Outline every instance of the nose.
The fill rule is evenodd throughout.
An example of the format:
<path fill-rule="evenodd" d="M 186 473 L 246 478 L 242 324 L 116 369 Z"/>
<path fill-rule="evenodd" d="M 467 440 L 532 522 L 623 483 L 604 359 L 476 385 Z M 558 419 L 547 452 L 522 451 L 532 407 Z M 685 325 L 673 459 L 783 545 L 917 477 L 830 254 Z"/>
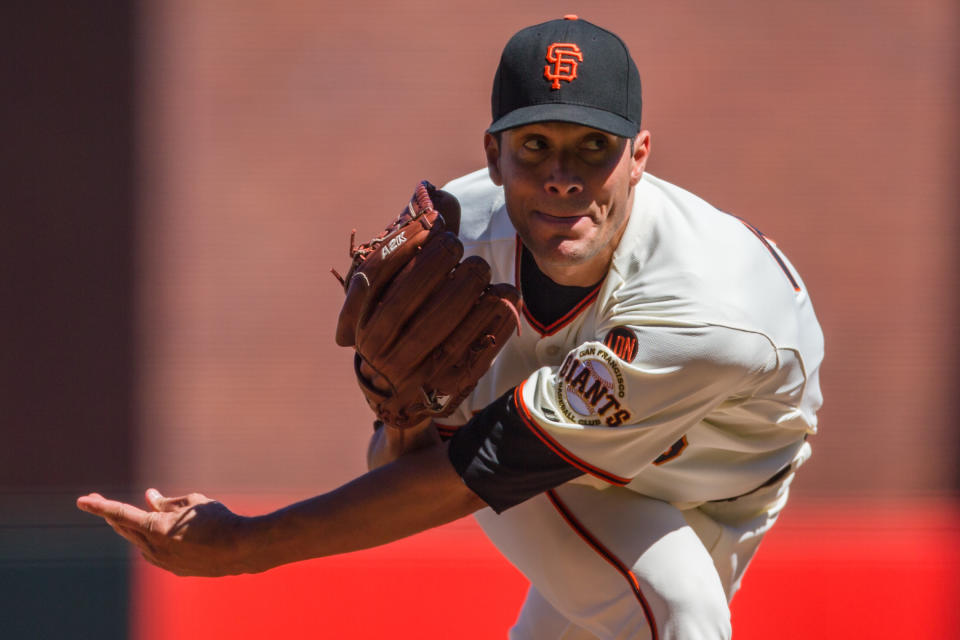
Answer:
<path fill-rule="evenodd" d="M 578 194 L 583 191 L 583 185 L 579 177 L 571 169 L 569 160 L 563 157 L 558 157 L 553 164 L 544 186 L 547 191 L 553 195 L 569 196 Z"/>

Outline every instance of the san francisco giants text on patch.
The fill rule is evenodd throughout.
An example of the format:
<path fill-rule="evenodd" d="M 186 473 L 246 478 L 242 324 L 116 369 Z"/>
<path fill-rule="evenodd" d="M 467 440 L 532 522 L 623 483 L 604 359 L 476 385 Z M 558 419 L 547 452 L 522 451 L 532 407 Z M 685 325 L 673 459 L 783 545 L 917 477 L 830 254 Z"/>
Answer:
<path fill-rule="evenodd" d="M 556 404 L 566 419 L 577 424 L 598 426 L 604 424 L 613 428 L 629 421 L 632 415 L 626 407 L 626 388 L 621 362 L 608 348 L 597 343 L 591 343 L 566 357 L 558 373 L 556 388 Z"/>

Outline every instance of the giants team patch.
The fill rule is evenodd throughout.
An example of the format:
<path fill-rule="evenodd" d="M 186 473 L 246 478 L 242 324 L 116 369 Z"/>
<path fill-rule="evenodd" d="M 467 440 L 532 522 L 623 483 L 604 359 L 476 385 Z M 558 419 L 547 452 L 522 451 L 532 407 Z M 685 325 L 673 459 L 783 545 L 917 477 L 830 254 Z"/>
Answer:
<path fill-rule="evenodd" d="M 616 327 L 608 333 L 604 341 L 605 345 L 622 360 L 626 362 L 632 362 L 636 356 L 638 351 L 638 340 L 636 334 L 630 329 L 626 327 Z"/>
<path fill-rule="evenodd" d="M 611 427 L 616 427 L 629 421 L 631 414 L 625 405 L 626 388 L 620 361 L 610 350 L 601 345 L 594 343 L 586 345 L 578 351 L 567 356 L 558 373 L 555 398 L 557 406 L 566 419 L 576 424 L 598 426 L 604 424 Z"/>

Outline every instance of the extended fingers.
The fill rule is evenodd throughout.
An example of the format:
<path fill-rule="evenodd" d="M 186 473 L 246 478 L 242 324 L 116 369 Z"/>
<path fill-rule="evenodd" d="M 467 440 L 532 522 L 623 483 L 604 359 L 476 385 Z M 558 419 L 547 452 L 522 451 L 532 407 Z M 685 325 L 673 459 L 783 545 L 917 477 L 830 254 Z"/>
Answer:
<path fill-rule="evenodd" d="M 116 533 L 130 542 L 142 550 L 152 551 L 152 547 L 146 537 L 141 531 L 124 526 L 112 521 L 109 519 L 104 519 L 107 523 Z"/>
<path fill-rule="evenodd" d="M 104 498 L 98 494 L 90 494 L 77 499 L 77 507 L 84 511 L 110 520 L 121 525 L 134 528 L 143 528 L 148 522 L 148 513 L 132 505 Z"/>

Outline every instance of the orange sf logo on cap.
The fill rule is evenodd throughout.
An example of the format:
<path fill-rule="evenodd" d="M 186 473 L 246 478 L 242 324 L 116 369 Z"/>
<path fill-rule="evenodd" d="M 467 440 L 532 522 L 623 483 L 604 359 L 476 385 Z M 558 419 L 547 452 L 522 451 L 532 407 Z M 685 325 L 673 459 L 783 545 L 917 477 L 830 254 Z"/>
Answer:
<path fill-rule="evenodd" d="M 577 78 L 577 72 L 578 62 L 583 62 L 583 54 L 576 43 L 552 43 L 548 48 L 546 55 L 546 60 L 553 64 L 544 66 L 544 77 L 552 82 L 551 89 L 559 89 L 561 80 L 569 82 Z"/>

